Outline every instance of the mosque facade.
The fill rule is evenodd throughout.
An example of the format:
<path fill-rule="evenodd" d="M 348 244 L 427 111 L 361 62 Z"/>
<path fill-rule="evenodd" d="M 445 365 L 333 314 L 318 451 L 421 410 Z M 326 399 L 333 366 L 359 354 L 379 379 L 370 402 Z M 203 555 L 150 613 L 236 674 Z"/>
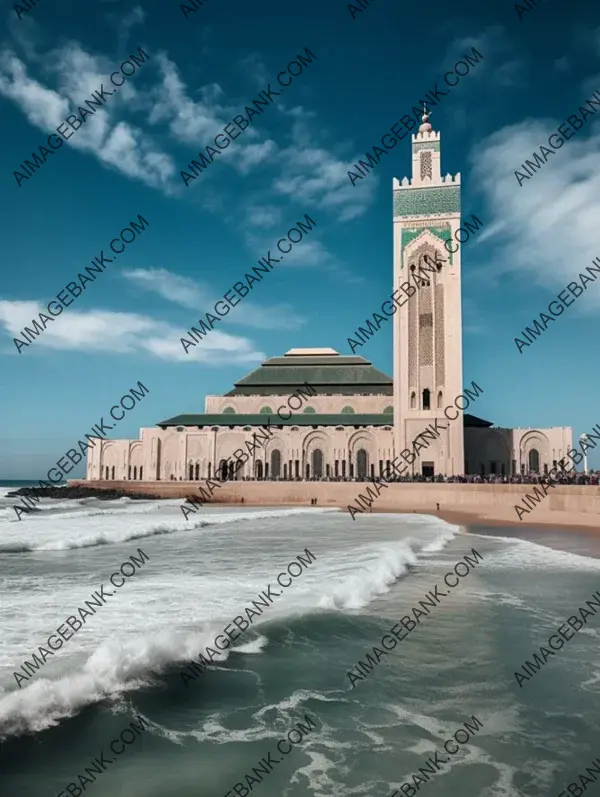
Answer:
<path fill-rule="evenodd" d="M 521 429 L 498 428 L 468 411 L 486 389 L 471 379 L 462 381 L 461 247 L 453 243 L 461 226 L 460 174 L 441 176 L 441 134 L 432 129 L 426 112 L 418 133 L 412 135 L 412 177 L 393 181 L 393 295 L 389 305 L 393 326 L 393 377 L 381 372 L 362 356 L 340 354 L 331 348 L 292 349 L 282 356 L 270 358 L 238 381 L 227 394 L 206 396 L 204 413 L 178 415 L 141 430 L 139 440 L 104 440 L 88 450 L 87 480 L 197 481 L 208 479 L 365 479 L 385 474 L 395 456 L 402 455 L 409 474 L 436 475 L 546 473 L 572 449 L 572 430 L 568 427 Z"/>

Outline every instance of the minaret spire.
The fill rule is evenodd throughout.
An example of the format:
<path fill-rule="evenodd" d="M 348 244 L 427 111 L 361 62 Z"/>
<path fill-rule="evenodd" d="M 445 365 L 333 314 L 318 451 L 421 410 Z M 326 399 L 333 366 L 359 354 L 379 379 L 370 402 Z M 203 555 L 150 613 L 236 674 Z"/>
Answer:
<path fill-rule="evenodd" d="M 430 114 L 427 110 L 425 101 L 423 107 L 423 113 L 422 120 L 423 124 L 419 128 L 419 133 L 432 132 L 433 128 L 429 122 Z"/>

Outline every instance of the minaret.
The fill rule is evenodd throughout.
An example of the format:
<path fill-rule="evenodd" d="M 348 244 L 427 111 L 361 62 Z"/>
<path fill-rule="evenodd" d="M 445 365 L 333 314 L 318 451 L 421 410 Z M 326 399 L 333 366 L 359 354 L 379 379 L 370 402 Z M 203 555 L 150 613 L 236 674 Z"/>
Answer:
<path fill-rule="evenodd" d="M 406 449 L 413 451 L 413 440 L 438 418 L 438 428 L 447 427 L 435 441 L 420 439 L 419 444 L 423 446 L 408 472 L 451 475 L 465 472 L 462 412 L 454 408 L 454 399 L 462 393 L 462 339 L 460 247 L 453 237 L 460 224 L 460 174 L 441 176 L 441 138 L 429 122 L 430 115 L 425 108 L 418 134 L 412 134 L 412 178 L 393 181 L 394 289 L 399 307 L 394 317 L 394 433 L 395 455 Z M 443 413 L 447 406 L 450 418 L 458 412 L 458 417 L 450 422 Z"/>

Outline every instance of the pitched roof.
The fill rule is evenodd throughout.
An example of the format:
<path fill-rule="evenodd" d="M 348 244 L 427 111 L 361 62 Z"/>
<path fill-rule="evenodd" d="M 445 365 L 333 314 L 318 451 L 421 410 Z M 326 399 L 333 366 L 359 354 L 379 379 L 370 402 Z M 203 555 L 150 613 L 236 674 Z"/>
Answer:
<path fill-rule="evenodd" d="M 292 413 L 291 417 L 287 419 L 280 418 L 276 413 L 270 414 L 261 413 L 256 414 L 214 413 L 212 414 L 182 414 L 158 423 L 159 427 L 176 426 L 258 426 L 266 425 L 270 421 L 272 426 L 374 426 L 393 425 L 393 415 L 381 413 L 365 414 L 354 414 L 348 413 L 336 414 Z"/>
<path fill-rule="evenodd" d="M 340 354 L 331 349 L 292 349 L 282 357 L 271 358 L 262 363 L 259 367 L 236 382 L 234 388 L 225 396 L 258 395 L 282 395 L 307 382 L 315 388 L 318 394 L 333 395 L 393 395 L 393 379 L 377 369 L 363 357 Z"/>
<path fill-rule="evenodd" d="M 289 419 L 282 419 L 275 413 L 270 415 L 265 413 L 251 414 L 223 413 L 213 413 L 209 414 L 181 414 L 157 423 L 158 427 L 183 426 L 262 426 L 271 421 L 271 426 L 393 426 L 393 413 L 354 414 L 350 413 L 330 414 L 304 413 L 293 413 Z M 464 417 L 464 427 L 488 427 L 493 424 L 466 413 Z"/>

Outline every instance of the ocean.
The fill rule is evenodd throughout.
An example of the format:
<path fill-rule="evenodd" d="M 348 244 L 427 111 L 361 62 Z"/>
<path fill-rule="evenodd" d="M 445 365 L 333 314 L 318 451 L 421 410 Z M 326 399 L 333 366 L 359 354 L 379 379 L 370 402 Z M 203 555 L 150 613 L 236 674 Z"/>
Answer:
<path fill-rule="evenodd" d="M 600 552 L 594 535 L 548 529 L 459 527 L 428 515 L 359 514 L 354 522 L 338 510 L 309 507 L 205 507 L 185 521 L 178 500 L 43 500 L 36 514 L 18 521 L 5 487 L 0 488 L 0 794 L 28 797 L 199 797 L 349 797 L 402 797 L 522 797 L 553 797 L 580 780 L 598 756 L 600 669 L 598 654 L 600 618 L 590 611 L 584 626 L 519 683 L 515 675 L 557 632 L 600 587 Z"/>

